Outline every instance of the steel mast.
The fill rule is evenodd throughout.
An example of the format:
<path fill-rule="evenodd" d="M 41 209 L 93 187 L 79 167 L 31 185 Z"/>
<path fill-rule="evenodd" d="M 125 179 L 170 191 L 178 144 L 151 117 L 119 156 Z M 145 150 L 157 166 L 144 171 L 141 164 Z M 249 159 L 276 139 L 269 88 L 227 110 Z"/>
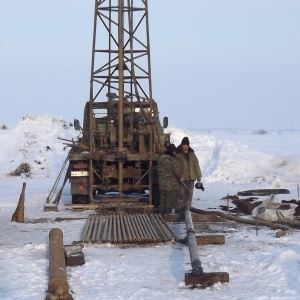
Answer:
<path fill-rule="evenodd" d="M 94 115 L 101 114 L 101 110 L 97 110 L 97 103 L 108 99 L 108 101 L 114 100 L 118 100 L 118 120 L 123 120 L 124 108 L 124 101 L 142 101 L 152 100 L 151 66 L 150 57 L 149 27 L 148 16 L 148 0 L 96 0 L 95 4 L 91 72 L 89 106 L 89 147 L 90 151 L 89 168 L 89 181 L 88 185 L 90 202 L 93 198 L 93 175 L 92 150 L 94 146 L 94 141 L 95 127 L 93 123 Z M 118 161 L 118 176 L 119 194 L 122 195 L 123 173 L 123 161 Z M 118 121 L 118 148 L 121 152 L 123 148 L 123 122 Z M 150 190 L 151 188 L 151 178 L 152 160 L 150 159 Z M 148 123 L 154 122 L 152 114 L 147 119 Z M 150 158 L 152 157 L 152 145 L 150 142 Z M 150 140 L 154 137 L 151 129 L 150 136 Z M 152 101 L 150 101 L 150 111 L 152 111 Z"/>

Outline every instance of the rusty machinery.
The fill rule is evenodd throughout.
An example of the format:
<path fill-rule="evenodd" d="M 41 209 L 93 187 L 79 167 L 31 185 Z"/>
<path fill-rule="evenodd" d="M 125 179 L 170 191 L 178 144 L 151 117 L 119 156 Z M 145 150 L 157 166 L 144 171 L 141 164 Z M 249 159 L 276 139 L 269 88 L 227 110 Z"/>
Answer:
<path fill-rule="evenodd" d="M 148 8 L 148 0 L 95 0 L 90 89 L 90 97 L 85 106 L 82 127 L 78 120 L 74 120 L 74 127 L 81 132 L 79 140 L 65 143 L 71 147 L 68 156 L 68 178 L 71 184 L 72 204 L 85 204 L 92 203 L 95 198 L 106 199 L 114 195 L 113 201 L 120 202 L 129 198 L 141 201 L 156 206 L 158 202 L 158 185 L 156 165 L 159 154 L 163 152 L 170 141 L 170 134 L 164 132 L 168 122 L 167 117 L 163 118 L 163 127 L 160 122 L 157 104 L 153 99 L 152 90 L 149 35 Z"/>

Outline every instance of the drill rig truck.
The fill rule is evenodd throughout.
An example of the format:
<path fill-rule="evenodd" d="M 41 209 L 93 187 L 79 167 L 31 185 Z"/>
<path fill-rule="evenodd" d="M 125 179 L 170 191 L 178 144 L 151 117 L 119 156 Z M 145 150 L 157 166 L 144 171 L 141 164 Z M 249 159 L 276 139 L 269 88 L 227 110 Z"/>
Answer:
<path fill-rule="evenodd" d="M 168 126 L 168 117 L 163 118 L 163 126 L 160 121 L 157 103 L 153 100 L 152 92 L 148 12 L 148 0 L 95 0 L 90 89 L 89 101 L 85 104 L 82 127 L 78 120 L 74 119 L 74 129 L 81 131 L 78 140 L 66 142 L 69 147 L 67 177 L 70 182 L 72 200 L 72 204 L 90 204 L 94 202 L 113 202 L 120 205 L 124 202 L 144 203 L 150 207 L 157 206 L 159 202 L 158 181 L 156 166 L 159 155 L 165 151 L 166 147 L 170 142 L 170 134 L 163 131 Z"/>

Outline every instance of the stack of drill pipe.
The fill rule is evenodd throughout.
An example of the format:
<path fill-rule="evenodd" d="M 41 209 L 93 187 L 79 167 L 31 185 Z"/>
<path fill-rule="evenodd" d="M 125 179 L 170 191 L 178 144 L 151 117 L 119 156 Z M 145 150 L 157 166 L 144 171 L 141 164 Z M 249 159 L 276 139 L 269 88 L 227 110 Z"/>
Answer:
<path fill-rule="evenodd" d="M 137 242 L 136 232 L 135 232 L 130 218 L 129 215 L 125 215 L 126 223 L 128 227 L 128 231 L 130 234 L 132 238 L 133 243 L 134 242 Z"/>
<path fill-rule="evenodd" d="M 161 214 L 158 214 L 157 216 L 165 226 L 173 237 L 174 237 L 175 241 L 179 241 L 179 239 L 174 233 L 168 224 L 163 218 Z"/>
<path fill-rule="evenodd" d="M 124 215 L 123 217 L 124 229 L 127 235 L 128 239 L 128 240 L 130 243 L 133 242 L 133 238 L 131 233 L 127 219 L 127 215 Z"/>
<path fill-rule="evenodd" d="M 89 242 L 89 237 L 91 236 L 89 236 L 91 229 L 89 228 L 93 226 L 92 219 L 93 221 L 93 219 L 92 215 L 89 215 L 88 219 L 87 220 L 86 225 L 83 236 L 83 242 Z"/>
<path fill-rule="evenodd" d="M 94 241 L 95 242 L 99 242 L 100 238 L 100 234 L 102 227 L 102 214 L 100 217 L 99 215 L 97 216 L 98 222 L 98 227 L 96 227 L 96 237 Z"/>
<path fill-rule="evenodd" d="M 147 232 L 145 228 L 140 214 L 136 215 L 137 222 L 140 229 L 142 233 L 142 237 L 143 241 L 148 242 L 149 242 L 149 235 L 148 237 Z"/>
<path fill-rule="evenodd" d="M 119 216 L 119 220 L 121 233 L 122 239 L 124 243 L 127 243 L 128 239 L 128 234 L 127 234 L 124 220 L 124 216 L 123 214 Z"/>
<path fill-rule="evenodd" d="M 188 209 L 185 212 L 185 220 L 187 233 L 187 237 L 190 255 L 190 257 L 192 268 L 192 274 L 195 275 L 201 275 L 203 272 L 203 270 L 199 256 L 196 239 L 195 232 L 192 220 L 191 213 Z"/>
<path fill-rule="evenodd" d="M 108 218 L 106 215 L 105 220 L 105 224 L 102 236 L 101 242 L 104 243 L 107 241 L 107 236 L 108 222 Z"/>
<path fill-rule="evenodd" d="M 161 237 L 162 237 L 162 241 L 167 241 L 171 239 L 168 231 L 167 231 L 165 227 L 161 222 L 161 220 L 156 216 L 158 215 L 153 215 L 151 214 L 150 216 L 153 222 L 157 228 L 160 233 Z"/>
<path fill-rule="evenodd" d="M 164 221 L 161 216 L 154 214 L 147 215 L 143 214 L 126 214 L 98 215 L 94 215 L 90 214 L 87 220 L 82 240 L 87 243 L 92 242 L 92 243 L 99 242 L 105 243 L 108 242 L 114 243 L 141 242 L 158 242 L 171 240 L 174 235 L 172 231 Z"/>
<path fill-rule="evenodd" d="M 149 217 L 148 219 L 144 213 L 142 216 L 142 220 L 143 219 L 149 234 L 151 237 L 151 241 L 154 242 L 160 242 L 161 240 L 160 238 L 156 233 L 151 223 Z"/>
<path fill-rule="evenodd" d="M 63 244 L 63 234 L 61 230 L 57 228 L 55 228 L 50 231 L 49 236 L 49 274 L 48 293 L 53 297 L 59 297 L 57 299 L 73 299 L 69 293 L 69 285 L 67 281 L 66 268 L 65 256 Z"/>

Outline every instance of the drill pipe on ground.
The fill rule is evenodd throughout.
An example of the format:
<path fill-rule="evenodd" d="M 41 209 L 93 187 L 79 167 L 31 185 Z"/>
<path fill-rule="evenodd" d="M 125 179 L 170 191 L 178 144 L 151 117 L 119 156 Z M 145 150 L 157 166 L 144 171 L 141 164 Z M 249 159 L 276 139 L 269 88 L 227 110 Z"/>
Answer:
<path fill-rule="evenodd" d="M 123 219 L 123 220 L 125 232 L 126 232 L 128 237 L 128 241 L 131 243 L 133 240 L 129 227 L 126 217 L 125 215 Z"/>
<path fill-rule="evenodd" d="M 98 242 L 100 239 L 100 234 L 102 226 L 102 214 L 101 216 L 97 216 L 98 218 L 98 226 L 96 235 L 96 239 L 95 242 Z"/>
<path fill-rule="evenodd" d="M 121 228 L 120 220 L 121 216 L 120 215 L 116 215 L 117 227 L 117 239 L 119 243 L 123 242 Z"/>
<path fill-rule="evenodd" d="M 139 242 L 142 241 L 141 234 L 140 236 L 140 231 L 137 224 L 136 224 L 135 220 L 134 215 L 129 215 L 130 220 L 131 224 L 132 227 L 136 235 L 137 239 Z"/>
<path fill-rule="evenodd" d="M 110 242 L 114 243 L 141 242 L 165 242 L 173 239 L 174 234 L 166 222 L 162 219 L 161 215 L 153 214 L 146 215 L 144 214 L 123 214 L 101 215 L 91 215 L 88 216 L 83 236 L 83 242 L 90 242 L 94 243 L 99 242 L 103 243 Z"/>
<path fill-rule="evenodd" d="M 162 215 L 159 214 L 158 216 L 159 218 L 165 226 L 169 231 L 171 234 L 175 239 L 175 241 L 181 240 L 179 238 L 175 236 L 175 235 L 168 224 L 163 218 Z"/>
<path fill-rule="evenodd" d="M 132 223 L 131 223 L 129 215 L 127 215 L 125 216 L 127 221 L 128 227 L 130 231 L 133 241 L 134 242 L 138 241 L 137 240 L 136 234 L 133 228 L 132 227 Z"/>
<path fill-rule="evenodd" d="M 131 223 L 131 227 L 135 233 L 135 235 L 137 239 L 138 242 L 141 242 L 141 238 L 139 232 L 139 231 L 134 221 L 134 217 L 133 215 L 129 215 L 130 223 Z"/>
<path fill-rule="evenodd" d="M 63 235 L 62 231 L 58 228 L 53 228 L 49 233 L 49 273 L 48 292 L 50 295 L 50 299 L 72 299 L 72 298 L 69 292 L 69 285 L 67 280 L 66 267 L 65 256 L 63 244 Z"/>
<path fill-rule="evenodd" d="M 149 242 L 155 242 L 156 240 L 155 236 L 154 236 L 144 215 L 141 215 L 141 219 L 143 222 L 146 234 L 147 234 Z"/>
<path fill-rule="evenodd" d="M 203 274 L 203 270 L 199 256 L 196 239 L 195 232 L 192 220 L 191 213 L 188 209 L 185 212 L 185 220 L 187 232 L 187 239 L 189 248 L 191 264 L 192 266 L 192 274 L 195 275 L 199 275 Z"/>
<path fill-rule="evenodd" d="M 111 242 L 112 225 L 112 217 L 110 214 L 108 217 L 108 231 L 107 238 L 107 242 Z"/>
<path fill-rule="evenodd" d="M 124 221 L 123 217 L 125 216 L 121 215 L 120 218 L 120 225 L 122 234 L 123 240 L 126 244 L 127 241 L 127 236 L 125 228 Z"/>
<path fill-rule="evenodd" d="M 112 231 L 113 235 L 113 242 L 116 243 L 117 243 L 118 239 L 117 238 L 117 225 L 116 220 L 116 216 L 115 214 L 112 216 L 113 220 L 113 233 Z"/>
<path fill-rule="evenodd" d="M 95 221 L 94 226 L 93 230 L 94 229 L 92 233 L 92 241 L 93 243 L 96 239 L 96 237 L 98 225 L 99 220 L 98 215 L 95 215 Z"/>
<path fill-rule="evenodd" d="M 105 223 L 104 230 L 102 236 L 101 242 L 104 243 L 107 241 L 107 236 L 108 220 L 108 216 L 106 216 L 105 219 Z"/>
<path fill-rule="evenodd" d="M 143 216 L 141 215 L 139 215 L 139 220 L 142 225 L 142 230 L 144 231 L 147 243 L 148 242 L 153 242 L 153 238 L 150 233 L 146 223 L 143 220 Z"/>
<path fill-rule="evenodd" d="M 91 219 L 89 228 L 87 234 L 86 241 L 89 242 L 90 238 L 94 223 L 95 216 L 93 215 L 91 215 Z"/>
<path fill-rule="evenodd" d="M 89 215 L 87 221 L 83 236 L 83 242 L 88 242 L 89 240 L 88 236 L 87 236 L 91 222 L 92 217 L 93 216 Z"/>
<path fill-rule="evenodd" d="M 149 240 L 149 238 L 145 229 L 144 226 L 143 222 L 142 222 L 140 214 L 139 215 L 138 213 L 137 218 L 139 225 L 144 237 L 144 239 L 147 243 Z"/>
<path fill-rule="evenodd" d="M 160 234 L 162 241 L 164 242 L 168 240 L 168 238 L 165 233 L 161 227 L 159 223 L 154 217 L 153 215 L 150 215 L 150 217 L 152 221 L 158 230 Z"/>
<path fill-rule="evenodd" d="M 161 220 L 158 215 L 158 214 L 153 215 L 155 216 L 155 218 L 164 232 L 164 233 L 167 238 L 167 240 L 172 240 L 173 236 L 174 238 L 173 234 L 170 233 L 170 231 Z"/>
<path fill-rule="evenodd" d="M 152 237 L 153 235 L 153 242 L 160 242 L 161 240 L 160 238 L 156 233 L 150 221 L 148 220 L 150 219 L 145 216 L 147 215 L 144 215 L 142 216 L 145 221 L 146 224 L 149 231 L 151 235 Z"/>

